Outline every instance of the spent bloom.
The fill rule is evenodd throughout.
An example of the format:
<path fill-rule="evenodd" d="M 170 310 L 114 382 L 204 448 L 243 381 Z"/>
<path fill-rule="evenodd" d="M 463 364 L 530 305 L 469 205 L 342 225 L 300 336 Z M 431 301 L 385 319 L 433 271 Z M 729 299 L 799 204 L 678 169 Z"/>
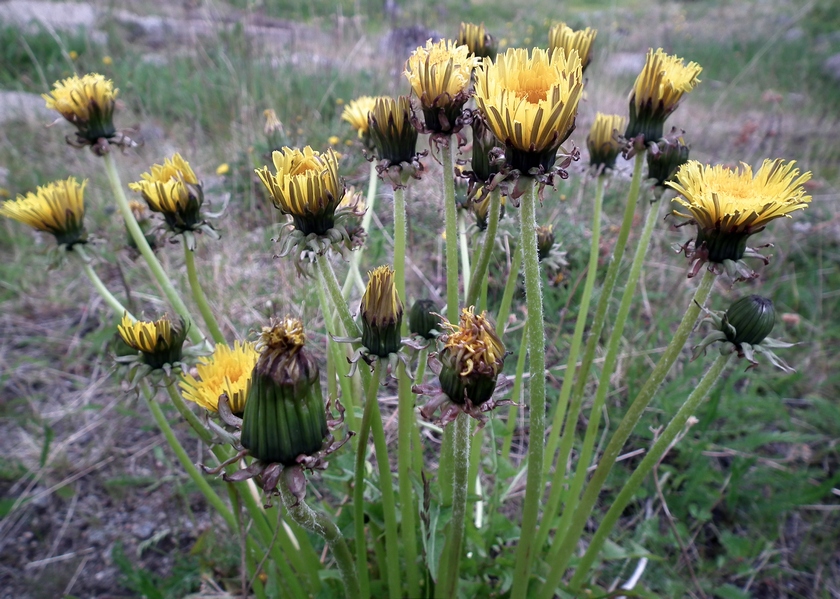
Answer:
<path fill-rule="evenodd" d="M 676 180 L 665 183 L 681 194 L 672 200 L 682 207 L 674 210 L 674 215 L 688 219 L 697 227 L 697 236 L 690 255 L 701 262 L 724 263 L 728 261 L 738 262 L 745 254 L 747 238 L 763 230 L 770 221 L 782 217 L 789 217 L 792 212 L 806 208 L 811 199 L 802 185 L 812 178 L 810 172 L 801 174 L 794 161 L 772 160 L 767 159 L 754 174 L 750 165 L 742 163 L 740 170 L 733 170 L 720 165 L 710 166 L 691 160 L 680 167 L 676 174 Z"/>
<path fill-rule="evenodd" d="M 65 180 L 53 182 L 37 188 L 35 192 L 30 192 L 13 200 L 4 201 L 0 209 L 0 214 L 28 225 L 38 230 L 53 234 L 60 246 L 71 248 L 74 244 L 87 242 L 87 234 L 84 227 L 84 191 L 87 181 L 78 182 L 75 178 L 71 177 Z"/>
<path fill-rule="evenodd" d="M 449 40 L 442 40 L 436 43 L 429 40 L 425 46 L 418 47 L 407 61 L 404 73 L 420 102 L 424 115 L 426 128 L 429 132 L 447 135 L 457 132 L 461 127 L 460 118 L 463 106 L 470 97 L 470 86 L 472 70 L 478 63 L 478 58 L 472 56 L 468 47 Z"/>
<path fill-rule="evenodd" d="M 660 48 L 655 51 L 649 49 L 646 56 L 646 62 L 634 85 L 629 98 L 630 119 L 625 135 L 628 140 L 643 134 L 645 142 L 656 142 L 663 134 L 665 120 L 675 110 L 684 94 L 690 92 L 700 81 L 698 77 L 702 69 L 696 62 L 685 63 L 683 59 L 666 53 Z"/>
<path fill-rule="evenodd" d="M 617 156 L 621 150 L 622 145 L 617 136 L 623 132 L 626 125 L 626 117 L 618 115 L 608 115 L 598 112 L 587 137 L 587 145 L 590 156 L 590 165 L 595 169 L 610 169 L 614 168 Z"/>
<path fill-rule="evenodd" d="M 592 49 L 592 45 L 597 34 L 597 30 L 588 28 L 581 30 L 574 30 L 564 23 L 559 23 L 552 26 L 549 32 L 549 50 L 563 49 L 567 56 L 572 50 L 576 50 L 581 60 L 581 65 L 583 72 L 591 62 Z"/>
<path fill-rule="evenodd" d="M 259 354 L 252 343 L 241 343 L 237 340 L 232 348 L 223 344 L 217 345 L 212 356 L 200 358 L 196 367 L 198 378 L 184 372 L 180 385 L 185 399 L 193 402 L 209 411 L 219 412 L 219 397 L 224 393 L 227 397 L 231 411 L 234 415 L 241 416 L 245 408 L 245 404 L 250 388 L 251 375 Z"/>
<path fill-rule="evenodd" d="M 583 85 L 580 58 L 575 50 L 568 55 L 563 51 L 549 52 L 535 47 L 530 55 L 526 49 L 510 49 L 494 61 L 486 59 L 476 72 L 476 102 L 493 134 L 505 145 L 507 165 L 525 175 L 531 175 L 550 171 L 555 164 L 558 148 L 572 133 Z"/>
<path fill-rule="evenodd" d="M 493 57 L 496 53 L 497 49 L 496 40 L 487 32 L 483 23 L 479 25 L 461 22 L 457 39 L 457 44 L 467 46 L 472 55 L 479 58 L 488 57 Z"/>
<path fill-rule="evenodd" d="M 76 127 L 76 138 L 71 143 L 79 147 L 89 145 L 99 155 L 107 152 L 108 141 L 114 141 L 118 134 L 113 123 L 113 115 L 118 91 L 113 85 L 112 81 L 99 74 L 93 73 L 80 77 L 76 75 L 54 83 L 54 88 L 50 93 L 42 95 L 46 102 L 46 107 L 57 111 L 68 121 Z"/>

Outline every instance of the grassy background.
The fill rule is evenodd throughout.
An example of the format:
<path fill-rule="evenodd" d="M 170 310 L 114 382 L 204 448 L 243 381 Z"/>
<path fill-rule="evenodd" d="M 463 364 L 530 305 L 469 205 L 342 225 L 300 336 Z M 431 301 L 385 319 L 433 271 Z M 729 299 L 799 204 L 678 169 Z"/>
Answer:
<path fill-rule="evenodd" d="M 711 307 L 718 309 L 749 291 L 769 295 L 784 316 L 773 336 L 800 343 L 783 354 L 798 374 L 735 368 L 696 415 L 698 422 L 660 466 L 628 510 L 594 579 L 603 586 L 628 577 L 640 555 L 652 558 L 640 585 L 642 595 L 669 597 L 840 597 L 838 407 L 839 274 L 840 84 L 821 68 L 827 57 L 840 52 L 840 14 L 829 0 L 806 2 L 704 0 L 650 3 L 633 0 L 551 3 L 402 1 L 395 12 L 372 0 L 291 2 L 235 0 L 159 7 L 139 0 L 122 4 L 126 10 L 165 17 L 168 34 L 163 44 L 139 33 L 102 2 L 96 27 L 108 37 L 0 24 L 0 89 L 39 94 L 73 72 L 103 71 L 120 89 L 119 125 L 138 125 L 145 144 L 118 159 L 126 183 L 175 150 L 183 153 L 204 180 L 210 201 L 232 194 L 219 245 L 203 241 L 198 255 L 209 293 L 230 337 L 244 337 L 274 311 L 300 313 L 310 330 L 323 330 L 315 305 L 286 261 L 273 259 L 276 215 L 255 185 L 251 170 L 265 162 L 261 111 L 274 108 L 284 124 L 288 144 L 325 148 L 331 135 L 339 136 L 347 181 L 364 186 L 368 168 L 348 126 L 340 120 L 342 104 L 361 94 L 408 92 L 400 68 L 410 49 L 394 42 L 412 36 L 397 27 L 415 27 L 418 44 L 432 31 L 453 37 L 461 20 L 485 23 L 505 47 L 545 43 L 549 24 L 559 20 L 599 30 L 574 142 L 581 146 L 596 111 L 625 113 L 626 97 L 646 48 L 659 46 L 704 66 L 703 81 L 668 122 L 685 130 L 695 159 L 712 162 L 758 162 L 767 157 L 794 159 L 814 173 L 813 204 L 792 221 L 775 222 L 760 238 L 776 244 L 773 261 L 755 282 L 717 287 Z M 161 447 L 148 416 L 119 387 L 106 351 L 115 324 L 71 265 L 49 271 L 46 253 L 52 241 L 5 220 L 0 225 L 0 445 L 6 458 L 0 468 L 0 556 L 5 565 L 0 580 L 19 597 L 97 596 L 119 585 L 125 595 L 177 596 L 198 588 L 201 572 L 218 581 L 235 577 L 237 544 L 212 534 L 211 517 Z M 105 261 L 98 269 L 111 286 L 151 315 L 163 307 L 144 270 L 124 246 L 126 236 L 114 214 L 101 166 L 95 156 L 62 145 L 65 123 L 45 130 L 47 119 L 3 117 L 0 138 L 1 187 L 12 196 L 69 174 L 89 178 L 87 222 Z M 687 235 L 663 224 L 655 235 L 604 420 L 614 427 L 669 336 L 692 289 L 685 279 L 686 263 L 669 249 Z M 576 164 L 571 178 L 546 194 L 542 217 L 554 223 L 570 263 L 566 285 L 545 287 L 553 395 L 559 387 L 585 263 L 593 188 Z M 409 190 L 410 257 L 424 276 L 409 273 L 410 295 L 438 295 L 441 287 L 437 162 L 427 160 L 428 176 Z M 511 561 L 519 494 L 515 488 L 483 531 L 489 551 L 474 536 L 465 568 L 483 582 L 473 590 L 480 595 L 503 592 L 504 581 L 482 579 L 486 563 Z M 706 361 L 680 361 L 625 450 L 645 447 L 701 376 Z M 627 188 L 628 165 L 623 164 L 607 195 L 602 248 L 609 255 Z M 513 462 L 486 479 L 491 490 L 519 470 L 525 434 L 517 430 Z M 370 267 L 390 259 L 389 238 L 375 228 L 365 262 Z M 136 532 L 143 507 L 167 513 L 150 538 Z M 319 483 L 341 490 L 349 459 L 342 455 Z M 616 468 L 603 498 L 605 507 L 635 464 L 631 458 Z M 184 279 L 180 251 L 165 244 L 159 256 Z M 63 554 L 74 554 L 49 573 L 26 563 Z M 384 190 L 377 216 L 388 230 L 391 206 Z M 491 306 L 501 295 L 504 279 L 491 274 Z M 106 558 L 96 566 L 84 552 L 91 546 Z M 521 332 L 514 329 L 505 342 L 517 352 Z M 225 178 L 213 174 L 221 162 L 233 167 Z M 505 256 L 498 254 L 492 273 L 503 273 Z M 109 534 L 101 544 L 90 536 L 97 528 Z M 513 313 L 522 322 L 521 297 Z"/>

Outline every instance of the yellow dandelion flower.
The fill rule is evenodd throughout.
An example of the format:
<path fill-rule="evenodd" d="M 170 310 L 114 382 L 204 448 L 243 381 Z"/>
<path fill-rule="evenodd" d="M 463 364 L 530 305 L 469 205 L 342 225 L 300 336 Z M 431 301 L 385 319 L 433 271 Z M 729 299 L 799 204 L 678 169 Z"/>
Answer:
<path fill-rule="evenodd" d="M 407 61 L 404 73 L 418 98 L 424 113 L 426 129 L 436 133 L 452 134 L 461 128 L 457 122 L 464 104 L 469 98 L 469 92 L 472 70 L 479 64 L 479 59 L 471 55 L 468 46 L 458 45 L 450 40 L 442 40 L 434 44 L 430 39 L 424 47 L 418 47 Z"/>
<path fill-rule="evenodd" d="M 626 125 L 626 117 L 618 115 L 607 115 L 598 112 L 587 139 L 587 145 L 590 155 L 590 165 L 594 167 L 613 168 L 618 154 L 621 150 L 622 144 L 618 141 L 617 136 L 622 134 Z"/>
<path fill-rule="evenodd" d="M 339 144 L 340 140 L 341 139 L 337 136 L 333 135 L 328 138 L 328 141 L 329 145 L 334 146 Z"/>
<path fill-rule="evenodd" d="M 228 163 L 221 163 L 216 169 L 216 174 L 222 176 L 228 174 L 230 171 L 230 167 Z"/>
<path fill-rule="evenodd" d="M 789 217 L 792 212 L 806 208 L 811 200 L 802 185 L 812 178 L 810 172 L 801 174 L 794 161 L 785 163 L 782 159 L 771 160 L 767 159 L 754 175 L 750 165 L 742 163 L 740 170 L 731 170 L 721 165 L 705 166 L 691 159 L 678 169 L 675 181 L 665 183 L 681 195 L 672 200 L 685 208 L 686 212 L 674 210 L 675 215 L 692 220 L 696 224 L 698 232 L 695 249 L 707 252 L 709 262 L 722 262 L 726 260 L 738 260 L 744 255 L 747 237 L 762 230 L 772 220 L 782 217 Z"/>
<path fill-rule="evenodd" d="M 126 313 L 118 327 L 118 332 L 123 341 L 131 348 L 141 353 L 147 365 L 154 369 L 161 368 L 168 364 L 173 364 L 181 360 L 182 348 L 187 332 L 183 319 L 174 324 L 166 314 L 157 321 L 135 321 Z"/>
<path fill-rule="evenodd" d="M 368 118 L 369 114 L 373 109 L 378 98 L 371 96 L 362 96 L 353 100 L 344 108 L 341 118 L 349 123 L 358 133 L 358 137 L 363 138 L 368 132 L 369 123 Z"/>
<path fill-rule="evenodd" d="M 325 235 L 334 225 L 335 212 L 344 195 L 344 187 L 339 183 L 338 170 L 338 158 L 332 148 L 323 153 L 316 152 L 308 145 L 302 150 L 285 147 L 280 151 L 273 151 L 272 158 L 277 174 L 270 174 L 268 166 L 255 171 L 269 192 L 274 206 L 284 214 L 291 215 L 296 229 L 306 234 Z"/>
<path fill-rule="evenodd" d="M 85 243 L 87 236 L 84 226 L 84 189 L 88 180 L 79 183 L 75 178 L 71 177 L 66 180 L 54 182 L 38 187 L 34 193 L 30 192 L 25 196 L 20 196 L 15 200 L 5 201 L 0 208 L 0 214 L 28 225 L 38 230 L 51 233 L 55 236 L 58 244 L 70 247 L 77 243 Z"/>
<path fill-rule="evenodd" d="M 557 150 L 574 129 L 577 110 L 583 87 L 581 64 L 577 52 L 573 50 L 567 57 L 564 51 L 558 50 L 551 53 L 535 47 L 530 55 L 526 49 L 511 49 L 497 57 L 495 63 L 488 58 L 476 71 L 476 102 L 493 134 L 506 146 L 506 158 L 509 165 L 527 175 L 534 169 L 550 170 L 555 163 Z"/>
<path fill-rule="evenodd" d="M 493 37 L 487 33 L 486 29 L 483 23 L 479 25 L 461 22 L 457 40 L 458 45 L 463 45 L 468 47 L 471 54 L 479 58 L 488 57 L 493 57 L 496 53 L 496 43 Z"/>
<path fill-rule="evenodd" d="M 141 194 L 152 211 L 162 213 L 171 230 L 176 233 L 198 230 L 203 224 L 199 210 L 204 202 L 203 189 L 189 164 L 177 153 L 170 158 L 166 158 L 163 165 L 156 164 L 151 167 L 150 171 L 141 175 L 141 181 L 130 183 L 128 188 Z"/>
<path fill-rule="evenodd" d="M 361 301 L 360 309 L 362 324 L 362 344 L 371 354 L 381 357 L 386 357 L 390 354 L 398 352 L 400 348 L 400 330 L 404 308 L 396 290 L 395 271 L 388 266 L 381 266 L 368 273 L 369 281 Z"/>
<path fill-rule="evenodd" d="M 102 75 L 93 73 L 82 77 L 74 76 L 55 83 L 53 91 L 42 95 L 46 102 L 46 107 L 57 111 L 77 128 L 77 142 L 81 145 L 93 145 L 103 138 L 108 139 L 113 138 L 116 132 L 113 122 L 113 113 L 118 90 L 113 87 L 113 82 Z"/>
<path fill-rule="evenodd" d="M 250 388 L 251 375 L 259 355 L 252 343 L 241 343 L 237 340 L 232 348 L 224 344 L 217 345 L 213 354 L 208 357 L 201 357 L 196 367 L 198 379 L 185 372 L 179 385 L 183 392 L 184 398 L 197 404 L 209 411 L 217 412 L 219 398 L 223 393 L 227 395 L 231 410 L 235 415 L 241 415 L 245 409 L 245 404 Z"/>
<path fill-rule="evenodd" d="M 637 78 L 629 98 L 630 108 L 630 119 L 625 135 L 628 139 L 643 135 L 645 140 L 654 142 L 662 137 L 665 119 L 675 110 L 684 94 L 690 92 L 700 81 L 698 77 L 703 68 L 693 61 L 686 64 L 682 58 L 666 54 L 661 48 L 654 51 L 649 49 L 643 69 Z"/>
<path fill-rule="evenodd" d="M 562 47 L 567 56 L 572 50 L 576 50 L 581 60 L 581 67 L 584 72 L 591 61 L 592 49 L 592 45 L 597 34 L 597 30 L 588 28 L 581 30 L 574 30 L 564 23 L 559 23 L 552 26 L 549 32 L 549 50 L 554 50 Z"/>

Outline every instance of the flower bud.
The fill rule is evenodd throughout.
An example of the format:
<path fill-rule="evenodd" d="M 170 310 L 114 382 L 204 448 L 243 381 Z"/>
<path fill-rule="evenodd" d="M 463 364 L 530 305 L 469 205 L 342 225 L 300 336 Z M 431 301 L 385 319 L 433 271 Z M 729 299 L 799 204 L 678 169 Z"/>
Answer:
<path fill-rule="evenodd" d="M 126 313 L 118 327 L 118 331 L 122 339 L 128 346 L 142 354 L 143 360 L 151 369 L 160 369 L 169 364 L 173 364 L 181 360 L 183 346 L 187 333 L 187 328 L 182 318 L 175 324 L 165 315 L 155 322 L 143 321 L 133 321 Z"/>
<path fill-rule="evenodd" d="M 497 45 L 495 40 L 491 35 L 487 33 L 484 24 L 477 25 L 470 23 L 461 22 L 457 40 L 457 44 L 467 46 L 471 55 L 481 58 L 488 57 L 495 57 L 497 50 Z"/>
<path fill-rule="evenodd" d="M 538 257 L 540 261 L 541 261 L 548 257 L 551 250 L 555 243 L 555 236 L 553 232 L 553 225 L 538 226 L 536 231 L 537 235 Z"/>
<path fill-rule="evenodd" d="M 401 339 L 400 334 L 403 312 L 403 304 L 398 296 L 395 284 L 395 271 L 387 266 L 380 266 L 369 273 L 369 281 L 361 303 L 362 337 L 362 345 L 368 350 L 371 355 L 384 358 L 390 354 L 399 352 Z"/>
<path fill-rule="evenodd" d="M 666 182 L 671 181 L 679 168 L 688 161 L 690 147 L 685 142 L 683 137 L 677 135 L 675 129 L 667 136 L 662 138 L 655 144 L 651 146 L 647 154 L 648 177 L 655 180 L 656 187 L 664 187 Z"/>
<path fill-rule="evenodd" d="M 367 131 L 379 159 L 388 161 L 390 165 L 399 165 L 403 163 L 412 163 L 416 154 L 416 146 L 418 133 L 412 122 L 413 110 L 409 99 L 406 95 L 398 98 L 382 97 L 376 98 L 375 104 L 368 114 L 369 127 Z"/>
<path fill-rule="evenodd" d="M 626 125 L 626 118 L 619 115 L 607 115 L 598 112 L 587 137 L 587 145 L 590 156 L 590 165 L 595 168 L 611 169 L 615 167 L 616 158 L 621 150 L 621 144 L 618 139 L 618 134 L 623 131 Z"/>
<path fill-rule="evenodd" d="M 733 303 L 724 315 L 722 330 L 728 341 L 736 345 L 743 343 L 754 345 L 761 343 L 773 330 L 775 322 L 775 309 L 771 300 L 758 295 L 750 295 Z"/>
<path fill-rule="evenodd" d="M 437 314 L 438 308 L 435 302 L 429 299 L 420 299 L 415 302 L 409 313 L 409 329 L 411 333 L 417 335 L 426 339 L 430 339 L 436 336 L 435 330 L 439 330 L 441 322 L 441 317 Z"/>
<path fill-rule="evenodd" d="M 322 397 L 317 363 L 304 348 L 305 338 L 302 324 L 299 320 L 287 317 L 263 328 L 256 348 L 261 352 L 251 377 L 251 386 L 245 406 L 241 436 L 241 443 L 254 458 L 266 463 L 278 463 L 288 466 L 296 465 L 300 455 L 313 455 L 321 449 L 328 432 L 325 404 Z"/>

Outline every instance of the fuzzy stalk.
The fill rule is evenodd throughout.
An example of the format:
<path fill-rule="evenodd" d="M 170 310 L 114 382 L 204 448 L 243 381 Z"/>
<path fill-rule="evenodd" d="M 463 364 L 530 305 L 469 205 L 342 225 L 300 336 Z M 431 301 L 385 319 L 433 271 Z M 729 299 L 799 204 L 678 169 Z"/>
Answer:
<path fill-rule="evenodd" d="M 109 291 L 92 267 L 88 257 L 81 245 L 77 244 L 72 247 L 72 254 L 77 257 L 82 268 L 88 278 L 96 290 L 111 310 L 119 317 L 126 313 L 132 320 L 136 320 L 129 310 L 123 306 L 121 302 Z"/>
<path fill-rule="evenodd" d="M 462 210 L 457 210 L 457 216 L 458 232 L 461 263 L 461 268 L 463 272 L 463 284 L 465 290 L 469 288 L 471 280 L 471 272 L 469 246 L 466 231 L 466 221 Z"/>
<path fill-rule="evenodd" d="M 537 596 L 541 599 L 550 599 L 561 579 L 583 531 L 584 527 L 610 471 L 627 440 L 679 355 L 701 312 L 700 306 L 704 304 L 710 294 L 715 278 L 713 271 L 706 270 L 695 292 L 694 297 L 670 342 L 612 436 L 591 479 L 585 489 L 572 518 L 569 530 L 562 538 L 558 535 L 555 539 L 546 562 L 553 565 L 545 581 Z"/>
<path fill-rule="evenodd" d="M 205 293 L 199 280 L 195 263 L 195 255 L 194 251 L 188 248 L 186 243 L 183 243 L 188 279 L 193 297 L 198 307 L 204 321 L 215 343 L 224 345 L 226 341 L 222 333 L 217 320 L 210 306 Z"/>
<path fill-rule="evenodd" d="M 734 354 L 718 356 L 698 384 L 655 442 L 614 500 L 591 541 L 584 556 L 577 565 L 570 587 L 574 593 L 578 590 L 586 577 L 607 538 L 624 510 L 635 495 L 643 481 L 658 463 L 674 442 L 677 436 L 684 428 L 688 420 L 706 398 Z"/>
<path fill-rule="evenodd" d="M 346 596 L 350 599 L 358 599 L 360 595 L 358 581 L 352 555 L 341 533 L 335 523 L 327 516 L 310 508 L 303 498 L 296 497 L 289 487 L 286 477 L 281 475 L 278 486 L 282 500 L 287 511 L 293 520 L 304 529 L 321 537 L 330 549 L 336 561 L 345 589 Z"/>
<path fill-rule="evenodd" d="M 361 337 L 361 332 L 357 324 L 350 313 L 349 307 L 341 292 L 335 273 L 329 261 L 328 257 L 324 254 L 319 254 L 317 258 L 318 271 L 320 275 L 321 283 L 324 287 L 332 306 L 336 311 L 348 337 Z"/>
<path fill-rule="evenodd" d="M 498 225 L 500 219 L 501 201 L 501 195 L 498 189 L 491 191 L 488 222 L 484 237 L 484 241 L 478 258 L 475 264 L 469 286 L 465 284 L 468 289 L 465 304 L 467 306 L 475 305 L 478 300 L 479 294 L 482 288 L 482 284 L 486 281 L 489 263 L 493 252 Z"/>
<path fill-rule="evenodd" d="M 370 587 L 368 569 L 367 545 L 365 531 L 364 509 L 365 467 L 368 446 L 367 442 L 370 430 L 370 425 L 374 406 L 378 404 L 379 373 L 377 369 L 371 378 L 366 391 L 365 405 L 359 431 L 356 452 L 353 494 L 353 509 L 355 533 L 356 564 L 360 589 L 360 595 L 362 599 L 368 599 L 370 595 Z"/>
<path fill-rule="evenodd" d="M 528 346 L 530 375 L 529 386 L 529 431 L 528 468 L 521 531 L 536 530 L 540 501 L 543 492 L 542 481 L 545 435 L 546 378 L 545 367 L 545 335 L 541 286 L 541 276 L 536 233 L 536 210 L 537 198 L 536 185 L 532 185 L 522 198 L 520 218 L 520 234 L 524 268 L 527 312 Z M 533 560 L 534 535 L 524 534 L 520 539 L 516 552 L 516 558 L 511 595 L 512 599 L 524 599 L 527 594 Z"/>
<path fill-rule="evenodd" d="M 445 148 L 441 152 L 441 158 L 443 174 L 443 195 L 446 241 L 446 250 L 445 254 L 447 285 L 447 307 L 446 316 L 450 323 L 457 323 L 459 318 L 459 289 L 457 211 L 455 202 L 454 179 L 453 168 L 455 147 L 454 142 L 450 137 Z"/>
<path fill-rule="evenodd" d="M 421 597 L 416 527 L 416 500 L 411 480 L 412 460 L 412 445 L 415 438 L 416 421 L 414 413 L 414 399 L 411 389 L 411 382 L 404 363 L 400 360 L 397 365 L 398 395 L 398 478 L 401 520 L 401 543 L 405 553 L 407 597 Z M 418 444 L 413 447 L 414 452 L 422 452 L 422 447 Z"/>
<path fill-rule="evenodd" d="M 512 400 L 516 402 L 520 399 L 523 379 L 524 375 L 527 341 L 528 334 L 527 324 L 523 331 L 519 354 L 517 360 L 514 383 L 511 393 Z M 506 427 L 506 435 L 503 441 L 501 456 L 504 461 L 509 460 L 512 443 L 518 417 L 519 409 L 518 405 L 510 405 L 508 413 Z"/>
<path fill-rule="evenodd" d="M 128 200 L 124 192 L 114 157 L 112 152 L 107 152 L 104 157 L 105 169 L 118 207 L 129 231 L 146 263 L 175 311 L 183 318 L 188 329 L 188 334 L 191 341 L 196 344 L 204 342 L 204 335 L 197 326 L 188 309 L 161 265 L 148 243 L 129 206 Z"/>
<path fill-rule="evenodd" d="M 406 279 L 405 272 L 406 250 L 407 223 L 406 214 L 406 189 L 403 185 L 394 189 L 394 250 L 393 261 L 395 273 L 395 284 L 399 298 L 405 303 L 409 300 L 406 295 Z M 407 319 L 403 319 L 403 333 L 407 333 Z"/>
<path fill-rule="evenodd" d="M 505 331 L 512 301 L 516 286 L 522 261 L 522 250 L 520 244 L 515 248 L 502 299 L 497 315 L 496 324 L 496 332 L 501 338 Z"/>

